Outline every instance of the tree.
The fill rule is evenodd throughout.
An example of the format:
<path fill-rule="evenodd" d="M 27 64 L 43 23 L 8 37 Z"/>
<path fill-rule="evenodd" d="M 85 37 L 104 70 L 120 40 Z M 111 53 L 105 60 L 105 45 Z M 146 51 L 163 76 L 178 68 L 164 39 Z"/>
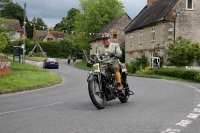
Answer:
<path fill-rule="evenodd" d="M 18 4 L 17 3 L 15 4 L 11 2 L 12 3 L 6 4 L 6 5 L 4 9 L 4 10 L 1 11 L 1 17 L 5 18 L 6 19 L 18 19 L 22 28 L 24 20 L 24 9 L 22 9 L 22 7 Z"/>
<path fill-rule="evenodd" d="M 34 24 L 36 29 L 39 30 L 43 30 L 43 27 L 47 27 L 47 26 L 42 19 L 43 18 L 36 18 L 34 17 L 31 22 L 33 24 Z"/>
<path fill-rule="evenodd" d="M 4 10 L 5 6 L 8 4 L 12 2 L 12 0 L 0 0 L 0 10 Z"/>
<path fill-rule="evenodd" d="M 80 7 L 81 7 L 80 11 L 81 12 L 76 15 L 75 28 L 76 31 L 93 33 L 97 33 L 104 27 L 112 20 L 120 16 L 125 13 L 123 3 L 122 3 L 117 0 L 80 0 Z M 81 42 L 83 46 L 81 47 L 87 47 L 89 50 L 88 42 L 91 40 L 92 36 L 88 36 L 84 35 L 85 36 L 80 36 L 80 42 Z"/>
<path fill-rule="evenodd" d="M 168 60 L 169 60 L 171 65 L 181 66 L 185 66 L 192 65 L 194 63 L 195 59 L 199 59 L 198 55 L 200 50 L 199 49 L 199 44 L 195 43 L 193 43 L 189 40 L 180 36 L 179 36 L 170 43 L 167 51 L 168 56 Z"/>
<path fill-rule="evenodd" d="M 0 51 L 1 51 L 7 46 L 8 42 L 5 36 L 1 34 L 0 35 L 0 41 L 1 39 L 0 44 Z"/>
<path fill-rule="evenodd" d="M 91 32 L 98 32 L 106 25 L 112 20 L 124 14 L 124 7 L 122 3 L 117 0 L 108 0 L 110 1 L 102 0 L 80 0 L 81 11 L 78 15 L 76 19 L 77 19 L 76 24 L 77 27 L 76 28 L 77 30 L 81 30 Z"/>
<path fill-rule="evenodd" d="M 63 17 L 61 22 L 57 24 L 56 25 L 54 28 L 54 29 L 59 30 L 72 30 L 70 31 L 74 30 L 75 26 L 75 18 L 76 14 L 80 12 L 78 9 L 73 8 L 69 10 L 68 13 L 67 17 Z"/>
<path fill-rule="evenodd" d="M 6 19 L 18 19 L 20 23 L 20 26 L 23 27 L 24 25 L 24 9 L 18 4 L 17 3 L 15 4 L 11 2 L 11 3 L 5 5 L 5 7 L 3 11 L 2 12 L 2 17 L 4 17 Z M 31 39 L 33 35 L 33 30 L 31 26 L 29 24 L 27 16 L 26 18 L 26 22 L 27 22 L 25 27 L 26 29 L 26 34 L 29 39 Z"/>

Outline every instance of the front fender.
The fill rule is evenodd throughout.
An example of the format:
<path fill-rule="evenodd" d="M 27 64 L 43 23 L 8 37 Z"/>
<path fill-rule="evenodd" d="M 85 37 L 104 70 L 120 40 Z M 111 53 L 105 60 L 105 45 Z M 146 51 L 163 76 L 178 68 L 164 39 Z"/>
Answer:
<path fill-rule="evenodd" d="M 92 81 L 94 76 L 97 76 L 99 80 L 99 74 L 101 73 L 95 73 L 91 71 L 88 73 L 88 75 L 87 82 Z"/>
<path fill-rule="evenodd" d="M 92 79 L 94 75 L 95 74 L 91 71 L 89 71 L 88 75 L 87 82 L 92 81 Z"/>

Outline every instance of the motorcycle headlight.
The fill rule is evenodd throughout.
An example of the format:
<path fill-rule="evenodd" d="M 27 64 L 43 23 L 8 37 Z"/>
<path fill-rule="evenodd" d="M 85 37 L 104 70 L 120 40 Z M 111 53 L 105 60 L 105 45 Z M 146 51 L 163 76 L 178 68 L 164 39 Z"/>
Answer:
<path fill-rule="evenodd" d="M 87 76 L 91 75 L 92 73 L 92 71 L 89 71 Z"/>

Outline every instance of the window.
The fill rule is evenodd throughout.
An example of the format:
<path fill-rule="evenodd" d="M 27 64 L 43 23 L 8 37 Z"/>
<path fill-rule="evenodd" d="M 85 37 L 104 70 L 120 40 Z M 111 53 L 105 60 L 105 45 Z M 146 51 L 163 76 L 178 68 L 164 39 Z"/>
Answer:
<path fill-rule="evenodd" d="M 193 0 L 186 0 L 186 9 L 191 10 L 193 10 Z"/>
<path fill-rule="evenodd" d="M 130 34 L 130 46 L 134 45 L 133 44 L 133 41 L 132 34 Z"/>
<path fill-rule="evenodd" d="M 133 54 L 130 54 L 130 63 L 133 62 Z"/>
<path fill-rule="evenodd" d="M 155 41 L 155 26 L 151 27 L 151 40 L 154 41 Z"/>
<path fill-rule="evenodd" d="M 53 41 L 53 38 L 47 38 L 47 41 Z"/>
<path fill-rule="evenodd" d="M 143 36 L 142 31 L 141 29 L 139 32 L 139 44 L 142 44 L 143 40 Z"/>
<path fill-rule="evenodd" d="M 117 39 L 118 37 L 118 33 L 117 32 L 113 32 L 113 39 Z"/>

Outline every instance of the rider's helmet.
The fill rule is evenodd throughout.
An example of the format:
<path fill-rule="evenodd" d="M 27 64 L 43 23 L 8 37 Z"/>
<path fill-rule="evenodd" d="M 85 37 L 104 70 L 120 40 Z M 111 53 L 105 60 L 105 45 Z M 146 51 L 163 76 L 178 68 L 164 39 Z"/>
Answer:
<path fill-rule="evenodd" d="M 102 39 L 106 38 L 110 38 L 111 40 L 111 35 L 108 33 L 103 33 L 101 37 Z"/>

